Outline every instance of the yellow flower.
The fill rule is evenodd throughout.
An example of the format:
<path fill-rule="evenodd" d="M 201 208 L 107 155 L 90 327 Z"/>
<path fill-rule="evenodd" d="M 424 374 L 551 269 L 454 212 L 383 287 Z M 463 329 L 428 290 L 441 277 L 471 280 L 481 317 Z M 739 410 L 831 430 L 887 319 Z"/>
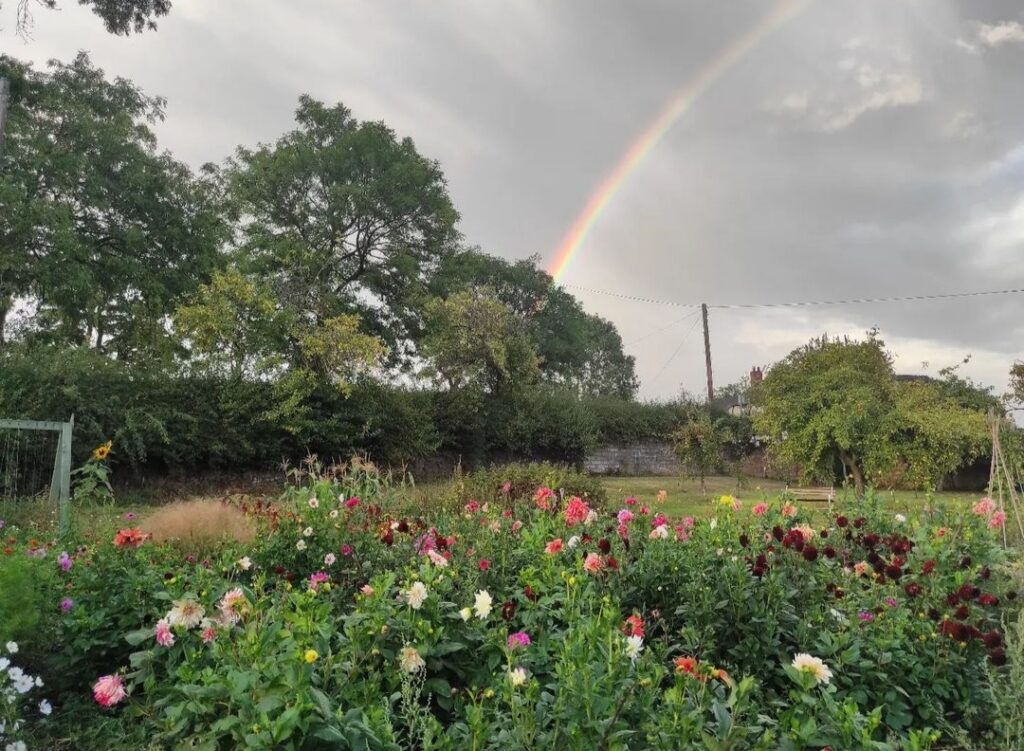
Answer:
<path fill-rule="evenodd" d="M 722 495 L 719 500 L 719 505 L 723 506 L 732 507 L 735 499 L 730 495 Z"/>
<path fill-rule="evenodd" d="M 310 664 L 314 662 L 318 659 L 319 655 L 316 651 L 312 649 L 308 649 L 304 654 L 304 661 Z"/>
<path fill-rule="evenodd" d="M 108 440 L 106 443 L 96 448 L 93 452 L 93 458 L 98 461 L 102 461 L 106 459 L 112 450 L 112 441 Z"/>

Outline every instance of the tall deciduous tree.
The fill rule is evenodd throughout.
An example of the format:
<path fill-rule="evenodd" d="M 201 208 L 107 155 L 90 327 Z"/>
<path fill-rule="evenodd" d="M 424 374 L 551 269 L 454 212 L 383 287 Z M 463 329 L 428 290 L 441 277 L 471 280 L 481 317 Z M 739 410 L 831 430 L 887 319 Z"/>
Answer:
<path fill-rule="evenodd" d="M 220 212 L 220 185 L 212 170 L 198 177 L 165 153 L 159 153 L 150 126 L 162 116 L 162 100 L 147 96 L 126 79 L 107 80 L 83 52 L 69 65 L 52 61 L 46 74 L 6 58 L 0 58 L 0 71 L 13 81 L 5 151 L 0 158 L 0 331 L 15 303 L 24 303 L 35 312 L 29 328 L 39 338 L 94 347 L 126 359 L 150 354 L 168 340 L 166 318 L 181 297 L 207 278 L 218 262 L 218 250 L 228 230 Z"/>
<path fill-rule="evenodd" d="M 231 190 L 245 219 L 244 246 L 248 269 L 270 281 L 281 304 L 319 321 L 347 313 L 358 313 L 370 330 L 397 349 L 408 341 L 412 307 L 429 273 L 454 245 L 458 215 L 450 200 L 440 165 L 420 155 L 410 138 L 399 139 L 383 122 L 358 122 L 343 104 L 329 106 L 303 95 L 296 112 L 298 127 L 280 138 L 275 144 L 239 150 L 229 169 Z"/>

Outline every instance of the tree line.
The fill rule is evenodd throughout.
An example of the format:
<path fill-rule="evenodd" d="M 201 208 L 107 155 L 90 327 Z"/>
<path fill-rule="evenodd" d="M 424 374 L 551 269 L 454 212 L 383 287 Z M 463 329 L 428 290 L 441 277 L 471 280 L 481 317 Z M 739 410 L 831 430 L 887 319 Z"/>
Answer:
<path fill-rule="evenodd" d="M 132 384 L 188 380 L 233 393 L 257 388 L 267 409 L 246 419 L 270 425 L 308 446 L 310 425 L 325 399 L 337 409 L 355 390 L 428 391 L 459 414 L 479 445 L 523 448 L 524 441 L 485 435 L 509 430 L 510 416 L 529 413 L 528 405 L 555 393 L 568 400 L 632 400 L 638 387 L 634 364 L 613 324 L 589 313 L 531 259 L 509 262 L 465 243 L 441 166 L 383 123 L 359 120 L 343 105 L 299 97 L 294 127 L 272 143 L 240 148 L 223 162 L 192 169 L 159 147 L 152 127 L 164 117 L 165 102 L 122 78 L 109 78 L 82 53 L 68 63 L 53 61 L 43 71 L 7 56 L 0 58 L 0 75 L 10 81 L 10 105 L 0 169 L 0 349 L 10 381 L 18 363 L 68 382 L 93 370 L 122 392 Z M 28 397 L 23 382 L 1 394 L 3 412 L 20 414 L 53 407 L 54 396 Z M 498 422 L 480 427 L 480 414 Z M 206 405 L 224 414 L 229 404 Z"/>

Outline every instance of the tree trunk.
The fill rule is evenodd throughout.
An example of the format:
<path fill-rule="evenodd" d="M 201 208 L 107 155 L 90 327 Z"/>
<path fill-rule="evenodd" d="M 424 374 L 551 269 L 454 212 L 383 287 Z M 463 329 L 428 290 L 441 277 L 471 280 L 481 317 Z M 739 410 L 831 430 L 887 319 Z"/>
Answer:
<path fill-rule="evenodd" d="M 856 497 L 861 498 L 864 494 L 865 486 L 863 473 L 856 458 L 847 451 L 841 450 L 839 456 L 849 474 L 853 476 L 855 487 Z"/>

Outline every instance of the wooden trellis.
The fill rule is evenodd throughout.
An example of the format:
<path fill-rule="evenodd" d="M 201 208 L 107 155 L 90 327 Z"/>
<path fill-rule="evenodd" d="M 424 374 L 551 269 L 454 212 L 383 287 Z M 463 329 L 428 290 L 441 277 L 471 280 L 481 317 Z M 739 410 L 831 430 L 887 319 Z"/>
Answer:
<path fill-rule="evenodd" d="M 996 503 L 998 509 L 1005 512 L 1008 522 L 1002 526 L 1002 536 L 1004 547 L 1008 544 L 1007 529 L 1010 519 L 1014 522 L 1020 536 L 1019 541 L 1024 545 L 1024 514 L 1022 514 L 1022 500 L 1018 488 L 1021 483 L 1020 468 L 1007 460 L 1001 444 L 1001 433 L 1006 420 L 990 411 L 988 417 L 992 433 L 992 457 L 990 470 L 989 495 Z"/>

